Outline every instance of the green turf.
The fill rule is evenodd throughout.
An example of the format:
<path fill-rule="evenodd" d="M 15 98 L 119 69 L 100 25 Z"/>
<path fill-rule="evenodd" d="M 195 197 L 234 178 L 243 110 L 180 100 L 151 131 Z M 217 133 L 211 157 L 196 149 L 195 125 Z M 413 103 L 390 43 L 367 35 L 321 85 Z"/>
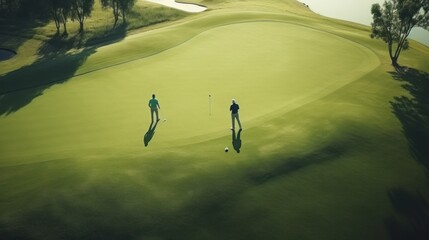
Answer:
<path fill-rule="evenodd" d="M 16 59 L 5 63 L 0 80 L 2 90 L 0 128 L 0 233 L 7 238 L 38 239 L 391 239 L 393 233 L 403 239 L 423 235 L 429 217 L 420 203 L 429 196 L 424 168 L 410 152 L 411 138 L 395 104 L 395 97 L 404 96 L 424 104 L 424 97 L 402 87 L 404 83 L 393 79 L 385 46 L 382 42 L 370 39 L 368 27 L 317 16 L 295 1 L 207 1 L 191 1 L 207 5 L 210 10 L 146 32 L 135 33 L 115 43 L 59 54 L 55 60 L 43 59 L 26 66 L 32 59 Z M 424 89 L 425 72 L 429 72 L 427 47 L 412 42 L 410 51 L 404 52 L 400 60 L 402 64 L 422 71 L 411 85 Z M 232 97 L 238 99 L 243 127 L 241 153 L 233 151 L 228 108 Z M 162 121 L 157 126 L 152 140 L 144 147 L 144 136 L 151 124 L 147 102 L 154 91 L 160 100 Z M 29 39 L 27 55 L 32 56 L 39 45 Z M 208 94 L 212 95 L 210 117 Z M 232 150 L 227 153 L 222 150 L 227 146 Z"/>

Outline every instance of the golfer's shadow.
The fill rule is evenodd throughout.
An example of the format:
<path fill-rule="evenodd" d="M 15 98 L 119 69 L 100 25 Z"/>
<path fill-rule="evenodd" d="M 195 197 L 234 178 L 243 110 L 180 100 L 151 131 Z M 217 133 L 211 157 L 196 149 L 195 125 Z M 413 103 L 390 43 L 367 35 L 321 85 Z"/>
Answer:
<path fill-rule="evenodd" d="M 232 144 L 234 148 L 234 150 L 238 153 L 240 153 L 240 149 L 242 145 L 241 136 L 242 129 L 240 129 L 237 134 L 236 134 L 235 130 L 232 130 Z"/>
<path fill-rule="evenodd" d="M 155 133 L 155 130 L 157 126 L 158 122 L 157 120 L 155 123 L 155 125 L 152 121 L 147 132 L 145 133 L 144 138 L 144 145 L 147 147 L 149 143 L 152 139 Z"/>

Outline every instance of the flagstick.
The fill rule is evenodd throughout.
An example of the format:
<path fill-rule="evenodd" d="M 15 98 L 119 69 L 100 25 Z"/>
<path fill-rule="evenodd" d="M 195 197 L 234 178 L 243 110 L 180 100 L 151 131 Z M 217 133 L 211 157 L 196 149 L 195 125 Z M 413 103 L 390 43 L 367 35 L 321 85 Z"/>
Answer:
<path fill-rule="evenodd" d="M 211 96 L 209 93 L 209 116 L 211 116 Z"/>

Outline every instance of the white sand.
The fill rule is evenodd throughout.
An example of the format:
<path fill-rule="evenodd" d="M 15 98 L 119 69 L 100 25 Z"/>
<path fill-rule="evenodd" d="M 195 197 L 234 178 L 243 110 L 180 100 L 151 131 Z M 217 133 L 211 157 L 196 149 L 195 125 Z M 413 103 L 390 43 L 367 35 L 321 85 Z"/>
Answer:
<path fill-rule="evenodd" d="M 175 8 L 183 11 L 195 13 L 204 11 L 208 8 L 193 4 L 191 4 L 179 3 L 174 0 L 145 0 L 147 1 L 160 4 L 163 5 L 173 8 Z"/>

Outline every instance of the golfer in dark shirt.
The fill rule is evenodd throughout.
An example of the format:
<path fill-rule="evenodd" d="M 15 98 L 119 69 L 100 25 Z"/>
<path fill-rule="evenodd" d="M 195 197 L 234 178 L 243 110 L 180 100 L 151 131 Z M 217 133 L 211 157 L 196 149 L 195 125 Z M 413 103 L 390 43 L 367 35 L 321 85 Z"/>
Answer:
<path fill-rule="evenodd" d="M 232 99 L 232 105 L 230 107 L 232 122 L 232 126 L 231 130 L 234 130 L 235 128 L 235 119 L 236 119 L 240 128 L 240 130 L 242 129 L 241 122 L 240 122 L 238 110 L 239 110 L 239 105 L 237 104 L 235 99 Z"/>

